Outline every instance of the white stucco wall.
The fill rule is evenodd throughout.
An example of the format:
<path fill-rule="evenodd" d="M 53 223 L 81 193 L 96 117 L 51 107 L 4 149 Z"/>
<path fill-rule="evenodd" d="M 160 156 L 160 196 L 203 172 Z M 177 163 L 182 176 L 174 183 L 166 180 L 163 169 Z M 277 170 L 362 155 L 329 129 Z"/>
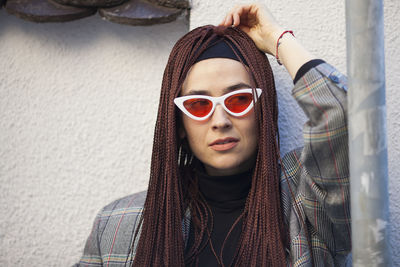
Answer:
<path fill-rule="evenodd" d="M 0 205 L 3 214 L 0 218 L 0 266 L 68 266 L 79 259 L 96 212 L 103 206 L 116 198 L 145 189 L 147 185 L 154 123 L 163 69 L 173 43 L 188 30 L 203 24 L 217 24 L 236 1 L 193 0 L 189 26 L 182 20 L 170 24 L 147 27 L 124 26 L 103 21 L 97 16 L 63 24 L 36 24 L 20 20 L 0 10 Z M 263 0 L 278 20 L 289 29 L 293 29 L 297 37 L 312 52 L 346 72 L 346 62 L 344 1 L 325 1 Z M 385 32 L 390 192 L 391 218 L 393 222 L 400 220 L 400 183 L 396 178 L 400 176 L 400 169 L 395 162 L 400 160 L 400 140 L 397 133 L 400 129 L 400 93 L 396 85 L 400 83 L 399 23 L 400 3 L 396 0 L 385 0 Z M 301 143 L 300 131 L 304 116 L 299 113 L 289 93 L 292 83 L 287 73 L 272 60 L 279 92 L 282 151 L 285 152 Z M 392 222 L 391 237 L 395 267 L 400 265 L 400 231 Z"/>
<path fill-rule="evenodd" d="M 136 27 L 120 25 L 104 21 L 98 16 L 62 24 L 37 24 L 17 19 L 0 9 L 0 211 L 0 266 L 69 266 L 79 259 L 95 215 L 101 207 L 115 199 L 131 193 L 143 190 L 147 187 L 154 123 L 156 116 L 161 81 L 164 67 L 173 44 L 188 30 L 188 21 L 182 20 L 169 24 L 146 27 Z"/>

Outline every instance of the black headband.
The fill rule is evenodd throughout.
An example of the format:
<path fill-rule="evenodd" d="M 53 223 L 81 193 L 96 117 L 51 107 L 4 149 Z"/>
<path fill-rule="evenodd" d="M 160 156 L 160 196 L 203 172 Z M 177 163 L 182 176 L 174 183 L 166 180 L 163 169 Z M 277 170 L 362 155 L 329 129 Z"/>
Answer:
<path fill-rule="evenodd" d="M 208 46 L 195 61 L 195 63 L 199 62 L 199 61 L 212 58 L 227 58 L 235 60 L 240 62 L 241 61 L 246 65 L 248 65 L 246 61 L 243 56 L 235 45 L 229 40 L 219 36 L 218 35 Z M 239 55 L 240 59 L 238 57 Z"/>

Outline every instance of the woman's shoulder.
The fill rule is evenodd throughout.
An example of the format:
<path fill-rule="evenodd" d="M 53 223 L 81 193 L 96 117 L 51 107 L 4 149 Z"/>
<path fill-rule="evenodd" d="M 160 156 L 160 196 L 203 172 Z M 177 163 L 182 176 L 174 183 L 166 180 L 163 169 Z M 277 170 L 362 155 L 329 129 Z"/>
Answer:
<path fill-rule="evenodd" d="M 296 168 L 299 164 L 299 158 L 301 154 L 304 147 L 302 146 L 300 146 L 293 149 L 281 156 L 281 161 L 280 163 L 284 166 L 281 166 L 281 174 L 282 176 L 282 172 L 287 171 L 291 169 Z"/>
<path fill-rule="evenodd" d="M 142 213 L 144 201 L 146 196 L 146 191 L 141 192 L 129 195 L 116 200 L 105 206 L 98 215 L 99 222 L 97 232 L 97 238 L 101 255 L 109 255 L 101 260 L 105 261 L 124 262 L 129 261 L 131 256 L 126 253 L 131 250 L 130 249 L 137 228 L 139 224 Z"/>
<path fill-rule="evenodd" d="M 124 222 L 133 221 L 138 221 L 138 219 L 142 213 L 144 203 L 147 191 L 143 191 L 138 193 L 132 194 L 115 200 L 103 207 L 96 217 L 99 222 L 99 229 L 104 228 L 112 224 L 120 224 Z"/>
<path fill-rule="evenodd" d="M 124 266 L 132 260 L 130 251 L 136 230 L 139 224 L 143 208 L 144 201 L 147 193 L 148 192 L 144 191 L 123 197 L 113 201 L 101 209 L 97 216 L 93 225 L 92 231 L 87 240 L 83 255 L 78 266 L 104 266 L 110 263 L 113 265 Z"/>
<path fill-rule="evenodd" d="M 147 192 L 148 191 L 140 191 L 142 192 L 135 193 L 115 200 L 103 207 L 102 211 L 100 212 L 105 213 L 113 212 L 117 210 L 131 209 L 135 208 L 136 209 L 142 209 L 143 207 Z"/>
<path fill-rule="evenodd" d="M 301 164 L 300 163 L 299 159 L 303 149 L 303 147 L 298 147 L 283 155 L 285 156 L 281 157 L 280 166 L 280 179 L 281 189 L 283 194 L 287 193 L 288 195 L 289 191 L 289 186 L 292 187 L 297 187 L 299 181 L 298 180 L 299 173 Z"/>

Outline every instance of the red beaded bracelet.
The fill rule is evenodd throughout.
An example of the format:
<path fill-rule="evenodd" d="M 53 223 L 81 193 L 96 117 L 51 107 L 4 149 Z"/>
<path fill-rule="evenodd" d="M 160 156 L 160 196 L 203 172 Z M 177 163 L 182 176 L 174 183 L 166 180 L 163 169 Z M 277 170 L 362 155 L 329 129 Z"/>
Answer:
<path fill-rule="evenodd" d="M 294 37 L 293 31 L 289 30 L 287 30 L 285 31 L 281 34 L 277 40 L 276 51 L 276 56 L 275 56 L 277 61 L 279 65 L 283 65 L 282 64 L 279 59 L 278 52 L 278 48 L 280 44 L 280 42 L 279 42 L 282 37 L 287 33 L 289 33 L 293 35 Z"/>

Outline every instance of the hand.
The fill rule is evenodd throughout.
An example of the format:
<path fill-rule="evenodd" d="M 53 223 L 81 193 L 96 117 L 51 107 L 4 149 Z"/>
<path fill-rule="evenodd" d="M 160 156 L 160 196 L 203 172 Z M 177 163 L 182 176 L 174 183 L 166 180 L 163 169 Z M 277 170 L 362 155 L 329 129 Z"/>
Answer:
<path fill-rule="evenodd" d="M 260 4 L 252 4 L 248 5 L 239 5 L 234 8 L 228 13 L 223 21 L 218 25 L 238 27 L 249 35 L 259 49 L 264 52 L 272 55 L 276 57 L 276 47 L 278 38 L 284 31 L 276 21 L 268 9 Z M 283 65 L 285 66 L 292 78 L 294 78 L 297 72 L 302 65 L 316 57 L 310 53 L 290 34 L 283 35 L 283 37 L 279 46 L 279 58 Z"/>
<path fill-rule="evenodd" d="M 239 5 L 233 8 L 219 25 L 224 26 L 232 26 L 237 27 L 246 32 L 260 50 L 264 52 L 275 56 L 276 50 L 276 42 L 283 30 L 276 21 L 268 9 L 260 4 L 251 4 L 249 5 Z"/>

